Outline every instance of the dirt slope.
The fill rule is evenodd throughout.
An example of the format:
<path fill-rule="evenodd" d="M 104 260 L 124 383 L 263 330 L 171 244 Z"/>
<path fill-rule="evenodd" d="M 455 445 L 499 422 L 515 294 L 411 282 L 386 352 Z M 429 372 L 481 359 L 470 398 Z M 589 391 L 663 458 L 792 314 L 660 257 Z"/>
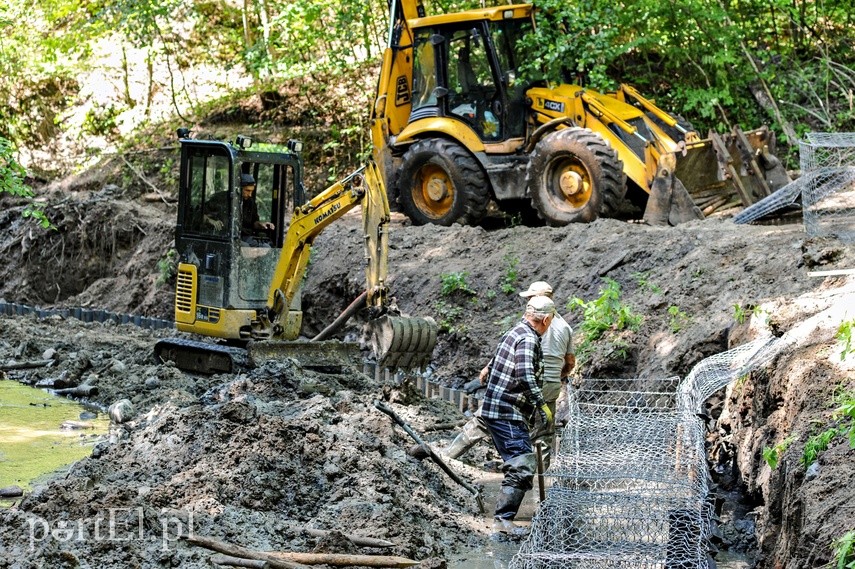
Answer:
<path fill-rule="evenodd" d="M 851 371 L 832 362 L 836 330 L 831 323 L 855 314 L 855 300 L 844 279 L 810 279 L 805 269 L 822 262 L 833 245 L 806 243 L 801 225 L 739 226 L 717 218 L 665 229 L 607 219 L 564 228 L 413 227 L 394 217 L 389 283 L 404 313 L 434 316 L 444 327 L 429 374 L 443 383 L 456 385 L 471 378 L 485 362 L 499 337 L 524 308 L 515 292 L 534 280 L 546 280 L 554 287 L 559 307 L 573 297 L 596 300 L 609 278 L 620 284 L 620 303 L 643 317 L 640 327 L 598 340 L 578 371 L 580 378 L 685 375 L 697 361 L 759 333 L 784 334 L 826 309 L 837 310 L 824 326 L 815 326 L 768 368 L 714 401 L 713 415 L 721 417 L 709 436 L 726 486 L 745 489 L 750 507 L 758 507 L 757 533 L 764 556 L 759 566 L 794 569 L 828 562 L 830 541 L 851 528 L 853 450 L 838 442 L 822 457 L 819 475 L 808 480 L 796 462 L 812 429 L 829 423 L 830 396 L 838 384 L 853 389 Z M 89 544 L 45 544 L 31 553 L 20 549 L 27 516 L 38 515 L 50 520 L 88 518 L 105 508 L 120 506 L 154 512 L 185 509 L 198 513 L 202 530 L 252 546 L 312 548 L 295 528 L 311 523 L 346 530 L 359 528 L 400 542 L 399 553 L 420 558 L 446 555 L 464 540 L 474 522 L 468 497 L 436 471 L 405 456 L 409 442 L 370 406 L 375 397 L 409 402 L 399 391 L 358 376 L 316 376 L 287 365 L 246 375 L 195 380 L 168 368 L 154 368 L 147 363 L 148 334 L 138 330 L 56 321 L 41 323 L 17 319 L 3 320 L 4 360 L 61 345 L 65 364 L 87 351 L 106 405 L 121 397 L 130 397 L 145 416 L 117 432 L 116 442 L 99 446 L 94 457 L 78 464 L 70 475 L 29 496 L 16 510 L 5 512 L 0 548 L 8 566 L 35 567 L 43 560 L 75 559 L 107 568 L 107 553 Z M 169 317 L 170 286 L 156 288 L 157 262 L 171 246 L 173 210 L 166 204 L 111 197 L 103 187 L 65 197 L 59 231 L 49 232 L 22 225 L 13 206 L 1 215 L 0 297 L 37 304 L 81 304 Z M 305 331 L 309 336 L 330 322 L 363 288 L 359 216 L 349 215 L 318 238 L 304 289 Z M 116 568 L 141 558 L 140 566 L 200 567 L 207 563 L 197 551 L 179 547 L 166 558 L 158 558 L 156 515 L 143 544 L 122 545 Z M 457 417 L 447 404 L 416 402 L 398 409 L 419 427 Z M 762 449 L 794 433 L 798 435 L 780 469 L 771 472 L 760 456 Z M 567 320 L 579 331 L 582 311 L 565 309 Z M 359 327 L 353 323 L 343 334 L 355 338 Z M 456 282 L 461 290 L 442 292 Z"/>

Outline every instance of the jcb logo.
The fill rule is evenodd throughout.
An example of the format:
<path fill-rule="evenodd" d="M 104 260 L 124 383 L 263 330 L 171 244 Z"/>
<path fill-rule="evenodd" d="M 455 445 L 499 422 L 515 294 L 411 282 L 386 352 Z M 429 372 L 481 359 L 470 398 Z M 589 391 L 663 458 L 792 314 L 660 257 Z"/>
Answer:
<path fill-rule="evenodd" d="M 405 105 L 411 101 L 408 82 L 406 76 L 402 76 L 397 77 L 396 83 L 395 104 L 398 106 Z"/>
<path fill-rule="evenodd" d="M 544 107 L 545 109 L 557 112 L 564 112 L 564 103 L 559 102 L 550 100 L 544 100 Z"/>

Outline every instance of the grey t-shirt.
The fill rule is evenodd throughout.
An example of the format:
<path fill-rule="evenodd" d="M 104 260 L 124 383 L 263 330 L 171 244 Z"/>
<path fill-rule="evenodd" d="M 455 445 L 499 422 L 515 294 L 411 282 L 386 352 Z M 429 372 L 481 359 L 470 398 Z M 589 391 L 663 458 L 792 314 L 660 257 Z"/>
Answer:
<path fill-rule="evenodd" d="M 560 315 L 556 314 L 548 329 L 542 337 L 541 342 L 543 357 L 543 381 L 552 382 L 561 382 L 561 372 L 565 362 L 565 356 L 573 353 L 572 340 L 572 329 Z"/>

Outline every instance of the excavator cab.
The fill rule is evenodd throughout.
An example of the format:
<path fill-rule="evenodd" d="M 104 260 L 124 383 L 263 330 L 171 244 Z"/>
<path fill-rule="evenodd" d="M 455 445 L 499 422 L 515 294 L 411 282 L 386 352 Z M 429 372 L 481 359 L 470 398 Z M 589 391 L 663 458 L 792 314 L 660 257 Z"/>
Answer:
<path fill-rule="evenodd" d="M 251 322 L 267 302 L 269 289 L 287 232 L 291 213 L 306 201 L 302 180 L 302 165 L 295 148 L 299 143 L 293 142 L 286 148 L 252 151 L 250 139 L 239 137 L 235 145 L 219 141 L 181 139 L 181 164 L 176 245 L 180 258 L 177 297 L 187 302 L 176 304 L 176 322 L 179 330 L 236 340 L 251 339 Z M 302 321 L 299 293 L 294 299 L 287 321 L 291 337 L 296 337 Z M 253 194 L 245 200 L 242 194 L 241 181 L 248 176 L 256 183 Z M 270 230 L 255 228 L 256 221 L 274 226 Z"/>

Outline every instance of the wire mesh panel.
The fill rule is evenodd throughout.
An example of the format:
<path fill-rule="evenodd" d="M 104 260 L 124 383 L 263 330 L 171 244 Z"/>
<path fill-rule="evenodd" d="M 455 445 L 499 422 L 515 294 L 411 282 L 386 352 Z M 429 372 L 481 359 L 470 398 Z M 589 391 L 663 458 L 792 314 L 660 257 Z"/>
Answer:
<path fill-rule="evenodd" d="M 810 236 L 835 236 L 845 243 L 855 242 L 855 133 L 808 133 L 805 140 L 800 142 L 800 165 L 804 175 L 810 175 L 809 182 L 802 191 L 803 214 L 806 232 Z"/>
<path fill-rule="evenodd" d="M 703 427 L 697 413 L 705 398 L 753 368 L 769 360 L 777 350 L 774 340 L 762 339 L 702 360 L 686 378 L 588 380 L 570 392 L 570 419 L 561 434 L 560 447 L 547 474 L 553 482 L 532 523 L 531 533 L 510 565 L 511 569 L 707 569 L 711 513 Z"/>

